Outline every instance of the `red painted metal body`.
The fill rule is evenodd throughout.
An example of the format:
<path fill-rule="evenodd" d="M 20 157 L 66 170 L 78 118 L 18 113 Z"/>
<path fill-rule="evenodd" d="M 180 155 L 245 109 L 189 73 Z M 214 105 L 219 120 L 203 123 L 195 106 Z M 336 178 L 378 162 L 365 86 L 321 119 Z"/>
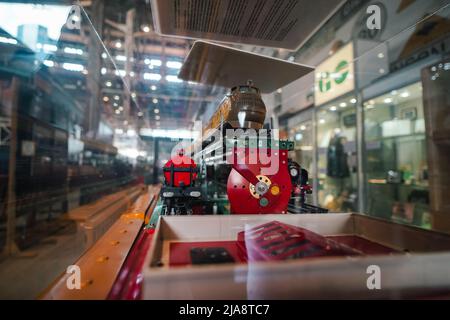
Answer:
<path fill-rule="evenodd" d="M 292 184 L 288 169 L 288 152 L 285 150 L 267 150 L 244 148 L 237 148 L 236 150 L 233 168 L 228 178 L 227 187 L 227 192 L 232 214 L 263 214 L 286 213 L 292 189 Z M 265 182 L 269 187 L 268 191 L 262 195 L 256 195 L 251 189 L 260 181 Z M 268 159 L 260 159 L 260 152 L 269 153 Z"/>
<path fill-rule="evenodd" d="M 164 166 L 164 168 L 170 168 L 172 167 L 182 169 L 196 168 L 196 164 L 193 159 L 184 155 L 180 153 L 169 160 Z M 182 185 L 189 186 L 191 182 L 195 180 L 197 176 L 197 173 L 183 172 L 174 172 L 173 177 L 173 186 L 178 187 Z M 168 170 L 164 174 L 166 180 L 169 185 L 172 185 L 172 181 L 171 174 Z"/>

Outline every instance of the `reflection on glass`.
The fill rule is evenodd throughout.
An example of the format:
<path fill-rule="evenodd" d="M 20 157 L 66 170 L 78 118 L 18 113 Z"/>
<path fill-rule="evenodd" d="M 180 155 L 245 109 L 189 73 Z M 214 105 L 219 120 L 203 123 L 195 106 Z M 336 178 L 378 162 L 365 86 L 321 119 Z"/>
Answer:
<path fill-rule="evenodd" d="M 405 87 L 394 89 L 387 93 L 364 102 L 365 111 L 365 143 L 366 153 L 368 214 L 415 224 L 420 226 L 429 227 L 428 202 L 428 169 L 426 151 L 424 111 L 422 101 L 422 86 L 420 82 Z"/>
<path fill-rule="evenodd" d="M 0 2 L 0 230 L 0 281 L 1 285 L 0 298 L 34 298 L 98 239 L 114 220 L 104 218 L 92 225 L 94 233 L 90 233 L 81 226 L 91 221 L 101 206 L 106 206 L 120 200 L 97 201 L 102 197 L 120 192 L 132 196 L 136 183 L 144 179 L 148 159 L 138 145 L 129 147 L 137 153 L 123 152 L 123 146 L 114 140 L 116 122 L 111 119 L 112 112 L 130 112 L 129 93 L 123 83 L 123 73 L 109 57 L 101 58 L 102 44 L 86 17 L 82 8 L 57 5 L 37 5 Z M 129 127 L 125 130 L 128 146 L 131 138 L 136 138 L 136 131 Z M 113 70 L 111 78 L 99 79 L 104 70 Z M 111 91 L 102 95 L 103 81 Z M 115 56 L 118 61 L 124 60 L 119 56 Z"/>
<path fill-rule="evenodd" d="M 350 96 L 343 99 L 338 100 L 320 107 L 317 111 L 317 123 L 318 167 L 319 188 L 318 192 L 319 204 L 327 208 L 333 212 L 349 212 L 357 210 L 356 195 L 357 186 L 356 181 L 357 166 L 356 157 L 356 112 L 355 108 L 356 100 L 354 97 Z"/>
<path fill-rule="evenodd" d="M 313 132 L 312 121 L 305 121 L 290 130 L 290 134 L 289 139 L 295 141 L 295 145 L 294 149 L 291 153 L 292 158 L 297 162 L 302 164 L 302 167 L 306 169 L 309 172 L 313 172 L 312 162 L 313 158 L 312 154 L 313 150 L 313 141 L 312 136 Z"/>

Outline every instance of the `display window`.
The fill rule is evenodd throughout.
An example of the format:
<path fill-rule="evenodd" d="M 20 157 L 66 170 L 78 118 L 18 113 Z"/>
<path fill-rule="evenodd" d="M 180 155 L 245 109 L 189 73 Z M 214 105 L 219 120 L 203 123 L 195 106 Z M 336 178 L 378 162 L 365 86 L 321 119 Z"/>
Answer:
<path fill-rule="evenodd" d="M 382 95 L 364 102 L 365 116 L 364 124 L 365 132 L 365 139 L 364 144 L 366 156 L 367 200 L 367 214 L 413 224 L 424 227 L 429 227 L 428 198 L 428 171 L 426 151 L 425 128 L 422 93 L 422 86 L 420 82 L 390 91 Z"/>
<path fill-rule="evenodd" d="M 351 95 L 319 107 L 316 111 L 317 141 L 317 152 L 318 201 L 320 205 L 325 207 L 333 212 L 347 212 L 354 211 L 357 206 L 357 169 L 356 126 L 356 105 L 357 101 L 355 97 Z"/>
<path fill-rule="evenodd" d="M 312 119 L 306 119 L 300 123 L 289 130 L 289 140 L 295 141 L 294 150 L 289 152 L 289 157 L 299 164 L 301 164 L 301 167 L 307 170 L 311 176 L 314 174 L 314 144 L 313 135 L 314 131 Z M 312 195 L 307 195 L 308 199 L 311 203 L 313 200 Z"/>
<path fill-rule="evenodd" d="M 314 172 L 313 169 L 313 130 L 312 119 L 303 121 L 289 131 L 289 139 L 295 141 L 294 151 L 290 151 L 290 156 L 297 162 L 302 164 L 302 167 L 312 173 Z"/>

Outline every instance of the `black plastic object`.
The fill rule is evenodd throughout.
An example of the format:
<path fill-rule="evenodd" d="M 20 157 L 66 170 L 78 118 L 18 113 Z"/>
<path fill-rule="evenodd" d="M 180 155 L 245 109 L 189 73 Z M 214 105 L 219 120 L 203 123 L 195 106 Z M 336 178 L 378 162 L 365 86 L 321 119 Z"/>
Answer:
<path fill-rule="evenodd" d="M 233 263 L 234 259 L 226 249 L 222 247 L 211 247 L 207 248 L 192 248 L 190 253 L 191 259 L 193 265 L 204 264 L 214 264 L 229 263 Z"/>

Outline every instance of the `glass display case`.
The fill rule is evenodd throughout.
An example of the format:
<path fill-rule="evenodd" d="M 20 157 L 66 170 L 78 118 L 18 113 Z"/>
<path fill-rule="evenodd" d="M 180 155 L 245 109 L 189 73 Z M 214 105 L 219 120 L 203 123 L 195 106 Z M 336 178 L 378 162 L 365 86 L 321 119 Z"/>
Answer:
<path fill-rule="evenodd" d="M 450 283 L 448 272 L 450 241 L 450 235 L 420 229 L 358 214 L 343 213 L 336 214 L 200 216 L 188 217 L 162 217 L 154 233 L 153 240 L 145 259 L 143 274 L 143 299 L 287 299 L 291 298 L 310 299 L 419 298 L 439 296 Z M 383 272 L 382 285 L 384 290 L 368 290 L 368 280 L 369 266 L 377 266 Z M 283 244 L 280 239 L 287 240 Z"/>

